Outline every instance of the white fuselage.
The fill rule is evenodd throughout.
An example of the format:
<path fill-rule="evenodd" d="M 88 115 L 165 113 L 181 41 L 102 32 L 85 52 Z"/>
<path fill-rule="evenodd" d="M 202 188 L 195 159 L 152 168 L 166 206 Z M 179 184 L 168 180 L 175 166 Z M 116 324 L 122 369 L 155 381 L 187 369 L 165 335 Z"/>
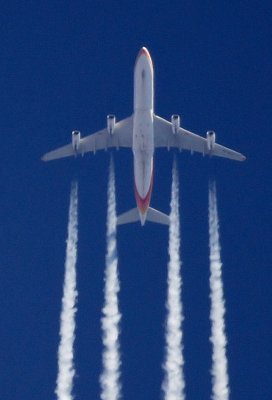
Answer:
<path fill-rule="evenodd" d="M 146 216 L 150 202 L 153 182 L 153 165 L 154 143 L 153 120 L 154 86 L 153 85 L 153 67 L 151 58 L 147 49 L 143 47 L 138 54 L 135 65 L 134 74 L 134 104 L 133 127 L 133 142 L 134 166 L 135 195 L 142 226 L 145 222 Z"/>

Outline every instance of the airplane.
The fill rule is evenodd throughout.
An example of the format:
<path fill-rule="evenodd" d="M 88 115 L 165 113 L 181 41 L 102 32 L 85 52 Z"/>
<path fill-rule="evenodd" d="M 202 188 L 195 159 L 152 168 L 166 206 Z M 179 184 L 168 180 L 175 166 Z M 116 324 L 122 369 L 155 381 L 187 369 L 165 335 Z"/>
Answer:
<path fill-rule="evenodd" d="M 142 226 L 148 221 L 165 225 L 169 225 L 169 216 L 150 207 L 150 203 L 153 185 L 153 157 L 155 148 L 176 148 L 180 151 L 184 149 L 192 152 L 198 152 L 204 155 L 224 157 L 242 162 L 246 157 L 242 154 L 216 143 L 216 135 L 214 131 L 208 131 L 205 138 L 182 128 L 180 115 L 173 114 L 170 122 L 154 114 L 154 75 L 152 59 L 146 47 L 142 47 L 137 56 L 134 69 L 134 111 L 132 115 L 116 123 L 116 115 L 108 115 L 106 127 L 95 133 L 82 138 L 80 131 L 72 131 L 72 143 L 47 153 L 42 157 L 42 161 L 47 161 L 90 152 L 94 153 L 98 150 L 123 147 L 132 149 L 134 161 L 134 188 L 137 207 L 117 216 L 117 224 L 120 225 L 140 221 Z"/>

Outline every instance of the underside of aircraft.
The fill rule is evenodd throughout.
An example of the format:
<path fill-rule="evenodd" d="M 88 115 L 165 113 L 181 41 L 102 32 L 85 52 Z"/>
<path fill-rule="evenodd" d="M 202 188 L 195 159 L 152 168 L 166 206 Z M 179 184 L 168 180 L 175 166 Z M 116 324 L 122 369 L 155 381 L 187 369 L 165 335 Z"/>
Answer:
<path fill-rule="evenodd" d="M 135 196 L 137 207 L 119 216 L 117 220 L 118 225 L 139 221 L 144 225 L 146 221 L 169 225 L 169 216 L 150 207 L 150 203 L 153 184 L 153 155 L 156 148 L 175 148 L 180 151 L 187 150 L 192 153 L 197 152 L 205 155 L 222 157 L 238 161 L 245 161 L 245 156 L 240 153 L 216 143 L 216 135 L 214 131 L 208 131 L 205 138 L 181 127 L 181 119 L 179 115 L 173 114 L 170 121 L 160 117 L 154 113 L 154 81 L 153 64 L 148 50 L 143 46 L 137 57 L 134 70 L 134 113 L 129 117 L 117 122 L 114 115 L 108 115 L 105 129 L 82 138 L 79 131 L 73 131 L 71 143 L 45 154 L 42 158 L 43 162 L 71 156 L 83 155 L 84 153 L 123 147 L 132 149 L 134 157 L 134 178 Z"/>

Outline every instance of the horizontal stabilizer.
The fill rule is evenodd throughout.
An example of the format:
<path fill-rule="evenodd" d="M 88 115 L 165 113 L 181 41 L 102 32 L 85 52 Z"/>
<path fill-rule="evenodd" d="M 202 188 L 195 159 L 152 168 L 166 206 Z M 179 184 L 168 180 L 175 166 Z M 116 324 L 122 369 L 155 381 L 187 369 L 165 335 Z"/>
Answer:
<path fill-rule="evenodd" d="M 145 221 L 166 225 L 169 225 L 170 221 L 169 216 L 153 208 L 149 207 L 146 214 L 146 218 L 144 214 L 142 219 L 141 220 L 138 208 L 134 208 L 122 214 L 117 217 L 117 225 L 121 225 L 141 221 L 142 226 L 143 225 Z"/>
<path fill-rule="evenodd" d="M 137 208 L 134 208 L 122 214 L 117 217 L 117 225 L 119 225 L 136 222 L 140 220 L 139 216 L 139 212 Z"/>
<path fill-rule="evenodd" d="M 146 220 L 154 223 L 165 224 L 163 225 L 168 225 L 170 224 L 170 220 L 169 216 L 153 208 L 149 207 L 148 210 Z"/>

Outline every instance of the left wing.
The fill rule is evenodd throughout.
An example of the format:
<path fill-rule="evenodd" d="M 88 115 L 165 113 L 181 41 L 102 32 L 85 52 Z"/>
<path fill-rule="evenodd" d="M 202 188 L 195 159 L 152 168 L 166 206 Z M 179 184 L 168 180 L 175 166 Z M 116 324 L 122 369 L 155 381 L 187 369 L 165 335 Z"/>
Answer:
<path fill-rule="evenodd" d="M 180 150 L 184 149 L 193 152 L 198 152 L 204 155 L 213 155 L 227 158 L 239 161 L 244 161 L 246 157 L 242 154 L 216 143 L 214 144 L 212 149 L 210 151 L 208 147 L 207 139 L 184 129 L 180 127 L 177 132 L 173 135 L 172 127 L 172 123 L 158 116 L 154 115 L 154 143 L 155 147 L 165 147 L 169 148 L 174 147 Z"/>
<path fill-rule="evenodd" d="M 109 134 L 107 128 L 101 130 L 93 134 L 87 136 L 79 140 L 77 150 L 74 149 L 72 143 L 64 146 L 45 154 L 42 158 L 43 161 L 48 161 L 61 158 L 72 156 L 79 154 L 83 154 L 89 152 L 95 152 L 102 149 L 106 150 L 109 148 L 117 147 L 115 148 L 124 147 L 132 147 L 133 120 L 133 116 L 127 118 L 116 123 L 115 125 L 113 134 Z"/>

